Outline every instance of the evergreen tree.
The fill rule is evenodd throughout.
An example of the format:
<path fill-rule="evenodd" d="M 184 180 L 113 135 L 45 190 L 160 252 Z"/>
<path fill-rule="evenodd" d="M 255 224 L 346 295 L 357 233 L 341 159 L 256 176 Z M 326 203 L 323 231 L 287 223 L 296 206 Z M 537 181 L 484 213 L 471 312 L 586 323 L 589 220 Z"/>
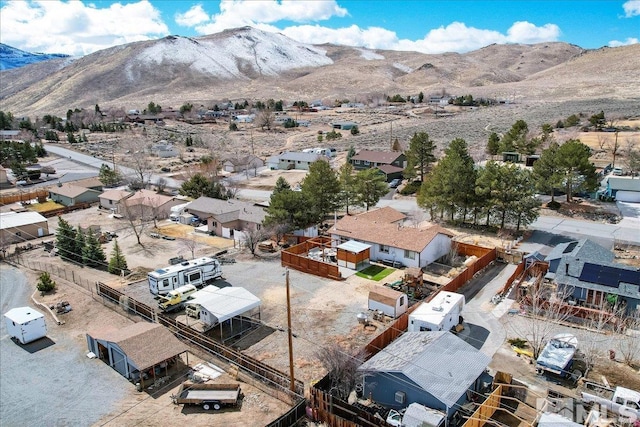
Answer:
<path fill-rule="evenodd" d="M 595 166 L 590 162 L 591 150 L 589 147 L 577 140 L 569 140 L 559 147 L 557 153 L 558 165 L 563 175 L 563 182 L 565 186 L 565 190 L 567 202 L 571 202 L 574 193 L 581 190 L 591 191 L 596 189 L 598 185 L 597 180 L 597 175 L 595 171 Z"/>
<path fill-rule="evenodd" d="M 495 196 L 494 192 L 498 186 L 499 172 L 500 165 L 493 161 L 488 161 L 485 166 L 479 169 L 476 184 L 475 190 L 478 203 L 483 206 L 486 214 L 486 226 L 490 226 L 491 217 L 493 210 L 493 197 Z"/>
<path fill-rule="evenodd" d="M 352 165 L 347 162 L 342 165 L 339 170 L 339 180 L 341 189 L 340 196 L 341 204 L 345 207 L 347 216 L 349 213 L 349 207 L 354 205 L 357 199 L 356 179 L 353 173 L 354 169 Z"/>
<path fill-rule="evenodd" d="M 85 244 L 82 252 L 83 264 L 87 266 L 100 269 L 104 268 L 106 260 L 106 256 L 102 247 L 97 237 L 93 231 L 89 231 L 85 239 Z"/>
<path fill-rule="evenodd" d="M 500 149 L 500 139 L 499 135 L 495 132 L 492 132 L 489 137 L 487 144 L 486 152 L 491 156 L 495 156 L 499 153 Z"/>
<path fill-rule="evenodd" d="M 76 229 L 76 239 L 75 243 L 76 249 L 75 248 L 76 254 L 75 261 L 84 264 L 84 254 L 86 243 L 86 234 L 82 230 L 79 225 Z"/>
<path fill-rule="evenodd" d="M 356 173 L 355 180 L 356 197 L 355 204 L 365 207 L 367 211 L 371 207 L 376 205 L 382 196 L 384 196 L 389 190 L 388 186 L 385 180 L 385 176 L 378 170 L 374 168 L 367 168 Z"/>
<path fill-rule="evenodd" d="M 288 190 L 291 190 L 291 186 L 287 180 L 282 176 L 279 176 L 277 180 L 272 194 L 280 193 L 280 192 Z"/>
<path fill-rule="evenodd" d="M 118 171 L 113 169 L 106 164 L 102 164 L 99 172 L 98 179 L 107 187 L 112 187 L 117 185 L 122 179 Z"/>
<path fill-rule="evenodd" d="M 413 133 L 414 134 L 410 141 L 408 149 L 406 153 L 407 163 L 404 173 L 405 177 L 410 178 L 415 177 L 416 173 L 416 168 L 421 182 L 422 182 L 429 166 L 432 163 L 436 160 L 434 155 L 435 145 L 426 132 Z"/>
<path fill-rule="evenodd" d="M 320 160 L 312 163 L 309 168 L 309 172 L 303 180 L 301 184 L 302 191 L 310 203 L 309 209 L 313 218 L 315 223 L 321 223 L 327 215 L 334 212 L 340 205 L 340 185 L 335 172 L 327 161 Z"/>
<path fill-rule="evenodd" d="M 518 120 L 513 124 L 511 129 L 505 134 L 501 140 L 500 147 L 500 151 L 507 152 L 516 152 L 524 154 L 533 154 L 528 152 L 527 143 L 528 124 L 523 120 Z"/>
<path fill-rule="evenodd" d="M 423 103 L 424 97 L 424 95 L 422 91 L 421 91 L 418 96 L 418 103 Z"/>
<path fill-rule="evenodd" d="M 40 274 L 38 281 L 36 285 L 37 290 L 41 292 L 41 294 L 52 291 L 57 287 L 56 282 L 52 280 L 49 273 L 45 271 Z"/>
<path fill-rule="evenodd" d="M 533 179 L 535 186 L 540 192 L 544 193 L 551 192 L 551 203 L 555 205 L 555 189 L 562 187 L 563 177 L 563 172 L 558 161 L 558 155 L 559 145 L 556 143 L 552 143 L 547 149 L 542 151 L 540 158 L 533 164 Z"/>
<path fill-rule="evenodd" d="M 400 152 L 403 151 L 402 148 L 402 146 L 399 141 L 397 137 L 396 137 L 394 141 L 391 150 L 392 148 L 392 151 Z"/>
<path fill-rule="evenodd" d="M 68 222 L 61 217 L 58 217 L 58 228 L 56 232 L 56 244 L 60 257 L 64 260 L 70 260 L 74 261 L 78 259 L 77 252 L 76 237 L 77 239 L 76 231 Z"/>
<path fill-rule="evenodd" d="M 126 260 L 118 244 L 117 240 L 115 240 L 108 266 L 108 271 L 109 273 L 118 275 L 122 274 L 122 271 L 126 271 L 128 268 Z"/>
<path fill-rule="evenodd" d="M 311 213 L 309 206 L 310 202 L 302 191 L 294 191 L 290 189 L 282 189 L 281 191 L 272 193 L 269 205 L 266 210 L 267 214 L 263 223 L 265 227 L 282 227 L 287 232 L 293 230 L 305 229 L 316 222 Z"/>
<path fill-rule="evenodd" d="M 516 231 L 520 230 L 521 226 L 526 226 L 535 221 L 539 217 L 540 202 L 536 196 L 533 181 L 533 175 L 531 171 L 527 169 L 519 169 L 516 175 L 516 180 L 513 184 L 518 190 L 519 197 L 511 206 L 508 213 L 508 217 L 511 222 L 516 224 Z"/>
<path fill-rule="evenodd" d="M 196 199 L 203 196 L 225 200 L 229 199 L 229 193 L 222 183 L 206 177 L 202 173 L 197 173 L 188 180 L 184 182 L 179 190 L 179 193 L 184 196 L 190 197 Z"/>

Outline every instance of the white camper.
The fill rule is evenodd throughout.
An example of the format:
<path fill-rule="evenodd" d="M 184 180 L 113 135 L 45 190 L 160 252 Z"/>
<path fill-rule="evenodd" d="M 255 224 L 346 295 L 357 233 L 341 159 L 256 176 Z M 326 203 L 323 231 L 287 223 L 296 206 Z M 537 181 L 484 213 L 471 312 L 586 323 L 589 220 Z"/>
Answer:
<path fill-rule="evenodd" d="M 460 323 L 460 315 L 465 303 L 464 295 L 452 292 L 440 291 L 429 303 L 424 302 L 409 315 L 408 332 L 432 331 L 448 331 Z"/>
<path fill-rule="evenodd" d="M 200 258 L 161 268 L 148 273 L 148 279 L 150 292 L 155 295 L 164 295 L 173 290 L 181 286 L 188 285 L 192 285 L 199 289 L 206 285 L 211 283 L 218 279 L 222 278 L 222 272 L 220 264 L 216 258 L 203 257 Z"/>
<path fill-rule="evenodd" d="M 44 315 L 31 307 L 14 308 L 5 313 L 6 325 L 8 333 L 11 337 L 23 344 L 29 343 L 46 336 L 47 330 Z"/>

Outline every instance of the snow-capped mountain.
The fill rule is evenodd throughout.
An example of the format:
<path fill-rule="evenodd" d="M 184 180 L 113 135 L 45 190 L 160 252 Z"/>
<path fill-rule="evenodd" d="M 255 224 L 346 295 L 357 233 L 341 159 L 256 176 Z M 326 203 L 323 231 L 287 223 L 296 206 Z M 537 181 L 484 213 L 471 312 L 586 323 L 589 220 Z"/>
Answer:
<path fill-rule="evenodd" d="M 27 65 L 52 59 L 56 59 L 69 57 L 69 55 L 61 54 L 54 54 L 32 53 L 21 50 L 2 43 L 0 43 L 0 70 L 5 70 L 17 68 Z"/>

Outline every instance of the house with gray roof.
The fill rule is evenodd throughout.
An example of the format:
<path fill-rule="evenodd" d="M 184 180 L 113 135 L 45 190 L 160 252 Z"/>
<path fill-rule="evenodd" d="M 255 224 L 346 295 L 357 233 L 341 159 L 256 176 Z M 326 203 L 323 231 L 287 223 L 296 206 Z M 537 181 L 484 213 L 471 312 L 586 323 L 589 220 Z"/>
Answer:
<path fill-rule="evenodd" d="M 484 382 L 490 381 L 490 377 L 484 372 L 492 359 L 449 331 L 434 331 L 432 332 L 406 332 L 359 367 L 357 371 L 363 374 L 363 395 L 388 408 L 399 409 L 407 407 L 410 403 L 417 403 L 446 413 L 449 419 L 465 403 L 469 400 L 469 396 L 481 389 Z"/>
<path fill-rule="evenodd" d="M 316 153 L 294 152 L 285 152 L 277 156 L 277 167 L 274 169 L 285 170 L 290 170 L 294 169 L 301 170 L 308 170 L 311 164 L 317 161 L 328 161 L 327 157 Z M 273 169 L 273 159 L 270 158 L 268 161 L 270 168 Z"/>
<path fill-rule="evenodd" d="M 614 197 L 617 201 L 630 202 L 640 202 L 640 179 L 632 177 L 628 177 L 608 176 L 606 179 L 606 188 L 604 192 L 604 196 Z"/>
<path fill-rule="evenodd" d="M 545 259 L 549 264 L 549 272 L 545 278 L 555 281 L 559 290 L 568 293 L 570 298 L 578 305 L 593 308 L 600 309 L 607 304 L 621 304 L 626 307 L 627 314 L 635 313 L 640 307 L 640 268 L 614 262 L 616 256 L 610 251 L 587 239 L 560 244 Z"/>
<path fill-rule="evenodd" d="M 203 196 L 190 203 L 185 207 L 184 211 L 207 221 L 208 231 L 220 236 L 227 238 L 233 238 L 235 233 L 240 231 L 260 229 L 266 215 L 264 208 L 251 203 L 233 199 L 227 200 L 217 199 Z"/>

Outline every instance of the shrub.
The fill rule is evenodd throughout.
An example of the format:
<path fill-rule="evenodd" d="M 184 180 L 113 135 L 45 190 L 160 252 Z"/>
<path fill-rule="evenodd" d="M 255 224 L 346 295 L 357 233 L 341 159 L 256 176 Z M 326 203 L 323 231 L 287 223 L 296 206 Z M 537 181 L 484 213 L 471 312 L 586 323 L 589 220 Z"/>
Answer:
<path fill-rule="evenodd" d="M 48 272 L 42 272 L 39 277 L 37 284 L 37 290 L 43 294 L 51 291 L 56 288 L 56 284 L 51 278 Z"/>
<path fill-rule="evenodd" d="M 403 188 L 398 192 L 403 195 L 409 195 L 417 193 L 422 183 L 418 180 L 409 182 L 404 188 Z"/>

